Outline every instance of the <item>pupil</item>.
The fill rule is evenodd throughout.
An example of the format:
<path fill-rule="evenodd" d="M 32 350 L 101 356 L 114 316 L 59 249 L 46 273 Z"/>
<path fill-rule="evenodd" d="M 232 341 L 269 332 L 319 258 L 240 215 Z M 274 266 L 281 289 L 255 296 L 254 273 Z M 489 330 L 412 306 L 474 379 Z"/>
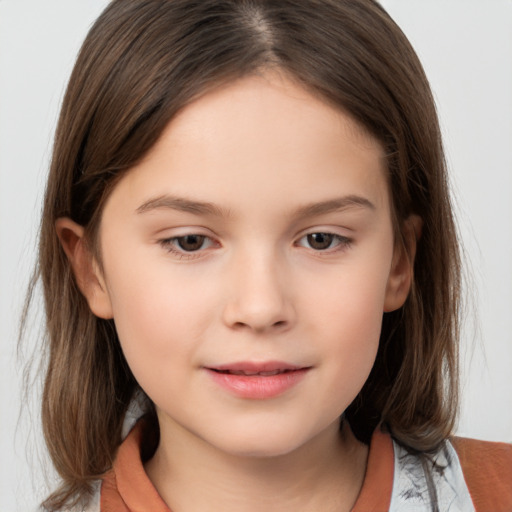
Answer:
<path fill-rule="evenodd" d="M 205 237 L 200 235 L 187 235 L 178 239 L 178 244 L 180 248 L 186 251 L 195 251 L 201 248 L 203 244 Z"/>
<path fill-rule="evenodd" d="M 330 247 L 331 243 L 332 245 L 333 236 L 332 234 L 324 233 L 314 233 L 308 235 L 308 242 L 311 247 L 318 250 L 324 250 Z"/>

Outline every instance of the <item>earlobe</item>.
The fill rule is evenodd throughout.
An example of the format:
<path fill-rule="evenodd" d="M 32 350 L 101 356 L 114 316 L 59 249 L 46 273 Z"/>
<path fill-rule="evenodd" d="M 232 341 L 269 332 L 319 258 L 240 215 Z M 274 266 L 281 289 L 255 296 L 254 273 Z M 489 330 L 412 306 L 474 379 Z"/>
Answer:
<path fill-rule="evenodd" d="M 92 312 L 100 318 L 109 319 L 113 317 L 111 301 L 104 278 L 97 262 L 86 245 L 84 234 L 84 228 L 67 217 L 63 217 L 56 220 L 55 227 L 58 238 L 69 261 L 78 286 L 80 290 L 86 299 Z"/>
<path fill-rule="evenodd" d="M 402 228 L 403 238 L 403 244 L 397 245 L 395 248 L 392 265 L 387 284 L 384 306 L 384 312 L 389 312 L 394 311 L 402 307 L 406 300 L 410 290 L 413 278 L 413 270 L 415 257 L 416 253 L 417 243 L 421 236 L 421 232 L 423 223 L 421 218 L 416 215 L 411 215 L 405 220 Z"/>

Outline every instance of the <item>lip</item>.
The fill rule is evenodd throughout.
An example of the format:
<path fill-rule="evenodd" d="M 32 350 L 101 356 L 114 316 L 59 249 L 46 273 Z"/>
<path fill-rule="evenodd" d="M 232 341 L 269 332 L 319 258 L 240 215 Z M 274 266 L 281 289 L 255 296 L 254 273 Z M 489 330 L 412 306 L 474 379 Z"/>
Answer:
<path fill-rule="evenodd" d="M 303 367 L 277 361 L 268 361 L 266 362 L 237 362 L 204 368 L 212 380 L 221 387 L 237 397 L 256 400 L 264 400 L 279 396 L 297 385 L 312 367 Z"/>

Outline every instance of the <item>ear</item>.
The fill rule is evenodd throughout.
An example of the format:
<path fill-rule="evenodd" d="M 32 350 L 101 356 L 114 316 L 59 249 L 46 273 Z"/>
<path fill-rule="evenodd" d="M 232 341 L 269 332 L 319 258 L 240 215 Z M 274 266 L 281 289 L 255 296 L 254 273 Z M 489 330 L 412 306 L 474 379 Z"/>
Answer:
<path fill-rule="evenodd" d="M 58 218 L 55 224 L 55 228 L 60 242 L 64 250 L 72 268 L 78 287 L 86 299 L 92 312 L 97 316 L 101 318 L 108 319 L 113 318 L 112 307 L 110 298 L 104 278 L 97 262 L 86 245 L 84 235 L 84 228 L 80 225 L 68 218 Z"/>
<path fill-rule="evenodd" d="M 403 237 L 403 244 L 395 244 L 392 265 L 388 279 L 385 297 L 384 308 L 384 312 L 390 312 L 398 309 L 405 303 L 411 287 L 413 276 L 413 269 L 416 251 L 417 243 L 421 236 L 421 232 L 423 223 L 422 219 L 416 215 L 410 215 L 403 223 L 402 229 Z"/>

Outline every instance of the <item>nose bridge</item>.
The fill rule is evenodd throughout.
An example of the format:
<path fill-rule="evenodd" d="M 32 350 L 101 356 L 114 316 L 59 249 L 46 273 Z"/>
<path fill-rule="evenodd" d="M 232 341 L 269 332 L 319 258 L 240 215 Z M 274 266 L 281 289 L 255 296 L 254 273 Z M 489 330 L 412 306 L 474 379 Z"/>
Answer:
<path fill-rule="evenodd" d="M 225 315 L 226 322 L 233 327 L 244 327 L 259 331 L 275 328 L 289 326 L 293 320 L 293 309 L 290 299 L 290 291 L 287 285 L 287 272 L 284 257 L 270 247 L 259 244 L 253 244 L 237 252 L 231 263 L 230 290 L 230 296 L 226 306 Z"/>

